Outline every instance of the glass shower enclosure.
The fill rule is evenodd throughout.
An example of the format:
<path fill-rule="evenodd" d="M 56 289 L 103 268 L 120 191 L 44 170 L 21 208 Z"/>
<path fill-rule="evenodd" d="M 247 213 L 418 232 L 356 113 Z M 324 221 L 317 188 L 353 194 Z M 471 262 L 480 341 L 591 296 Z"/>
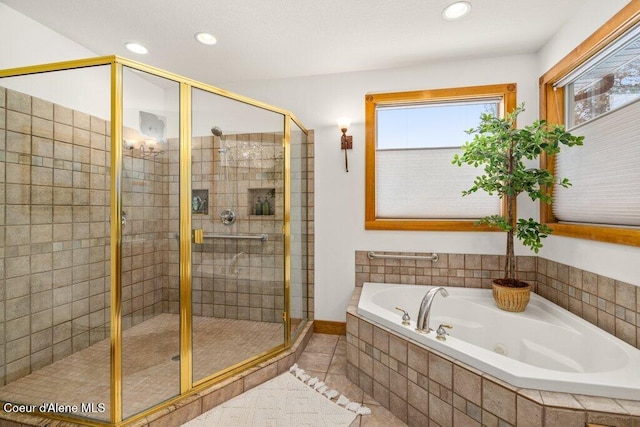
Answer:
<path fill-rule="evenodd" d="M 309 203 L 307 199 L 307 131 L 291 113 L 196 81 L 113 56 L 0 71 L 0 226 L 1 258 L 0 329 L 0 401 L 24 404 L 56 403 L 63 411 L 36 409 L 54 418 L 86 420 L 107 425 L 138 419 L 191 393 L 199 387 L 255 365 L 292 345 L 308 317 Z"/>

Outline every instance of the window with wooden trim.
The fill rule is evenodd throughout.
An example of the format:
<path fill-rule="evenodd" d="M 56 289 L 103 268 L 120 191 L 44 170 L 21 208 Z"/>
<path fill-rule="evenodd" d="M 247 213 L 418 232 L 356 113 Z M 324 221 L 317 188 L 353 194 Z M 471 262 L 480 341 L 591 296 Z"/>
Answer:
<path fill-rule="evenodd" d="M 406 92 L 371 94 L 365 96 L 366 124 L 366 166 L 365 229 L 415 230 L 487 231 L 488 227 L 475 225 L 475 221 L 482 217 L 501 213 L 502 205 L 498 197 L 479 193 L 462 198 L 462 191 L 470 188 L 479 171 L 472 168 L 461 168 L 452 164 L 453 157 L 470 137 L 465 131 L 478 126 L 483 112 L 500 116 L 516 107 L 516 84 L 505 84 Z"/>
<path fill-rule="evenodd" d="M 567 177 L 574 185 L 567 189 L 555 187 L 549 190 L 555 196 L 552 206 L 541 205 L 541 219 L 559 235 L 640 246 L 640 112 L 640 6 L 637 2 L 627 6 L 541 78 L 541 116 L 552 123 L 564 124 L 573 134 L 585 136 L 584 146 L 565 149 L 553 158 L 543 158 L 543 165 L 559 176 Z"/>

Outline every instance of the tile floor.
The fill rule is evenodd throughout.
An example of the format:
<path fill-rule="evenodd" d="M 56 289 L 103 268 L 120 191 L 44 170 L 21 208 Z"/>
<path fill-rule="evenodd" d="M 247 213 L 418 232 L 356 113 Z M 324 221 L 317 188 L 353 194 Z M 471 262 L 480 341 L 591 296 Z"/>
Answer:
<path fill-rule="evenodd" d="M 349 399 L 363 404 L 371 409 L 372 415 L 358 416 L 350 426 L 354 427 L 362 426 L 373 427 L 379 426 L 384 427 L 407 426 L 385 408 L 381 406 L 371 397 L 347 379 L 346 374 L 346 336 L 314 333 L 307 346 L 297 362 L 309 375 L 317 377 L 329 386 L 343 394 Z"/>
<path fill-rule="evenodd" d="M 179 324 L 178 314 L 162 314 L 124 331 L 122 356 L 123 384 L 123 416 L 129 417 L 178 394 L 180 373 L 178 360 L 171 359 L 178 354 Z M 109 416 L 110 364 L 109 338 L 99 342 L 0 388 L 0 399 L 12 402 L 38 405 L 43 402 L 55 402 L 66 405 L 76 405 L 80 407 L 82 402 L 104 403 L 106 411 L 89 413 L 79 411 L 76 415 L 107 421 Z M 193 335 L 194 349 L 193 356 L 194 380 L 198 380 L 281 344 L 284 339 L 282 324 L 243 320 L 193 317 Z"/>

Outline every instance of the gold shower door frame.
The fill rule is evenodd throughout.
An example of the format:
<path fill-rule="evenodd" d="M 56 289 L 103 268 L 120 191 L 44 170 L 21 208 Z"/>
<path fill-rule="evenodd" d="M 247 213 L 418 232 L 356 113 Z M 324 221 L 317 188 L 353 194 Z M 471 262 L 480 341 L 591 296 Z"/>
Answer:
<path fill-rule="evenodd" d="M 184 397 L 198 392 L 214 383 L 260 363 L 291 346 L 290 293 L 291 269 L 291 233 L 290 222 L 291 200 L 291 160 L 290 137 L 292 120 L 307 135 L 308 131 L 291 112 L 206 84 L 128 59 L 113 55 L 108 56 L 0 70 L 0 77 L 10 77 L 99 66 L 110 66 L 111 80 L 110 88 L 111 98 L 111 140 L 110 219 L 110 240 L 111 245 L 110 280 L 111 299 L 110 316 L 110 424 L 94 420 L 83 419 L 82 422 L 97 426 L 121 426 L 135 421 L 173 404 Z M 284 343 L 247 360 L 210 375 L 197 383 L 193 383 L 192 366 L 192 247 L 191 198 L 191 143 L 192 137 L 191 120 L 192 114 L 191 95 L 193 87 L 202 90 L 283 115 L 284 145 L 284 220 L 283 229 L 285 258 L 284 267 L 284 277 L 285 295 L 283 319 L 285 332 Z M 122 312 L 121 308 L 122 230 L 122 173 L 123 103 L 123 70 L 124 66 L 177 82 L 180 86 L 179 110 L 180 114 L 180 198 L 179 202 L 180 226 L 180 395 L 170 399 L 131 417 L 122 420 Z M 51 418 L 74 422 L 77 418 L 48 413 Z"/>

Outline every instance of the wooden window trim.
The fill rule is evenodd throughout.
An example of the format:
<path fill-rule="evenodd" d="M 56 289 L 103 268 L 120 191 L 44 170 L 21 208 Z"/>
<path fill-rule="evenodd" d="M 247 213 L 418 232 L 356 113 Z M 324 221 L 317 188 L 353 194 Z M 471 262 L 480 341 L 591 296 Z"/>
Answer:
<path fill-rule="evenodd" d="M 633 0 L 542 76 L 539 81 L 540 111 L 540 117 L 553 124 L 564 124 L 565 120 L 564 99 L 564 88 L 553 89 L 555 83 L 606 47 L 621 35 L 640 22 L 640 0 Z M 551 206 L 541 202 L 540 207 L 540 214 L 541 222 L 546 224 L 553 229 L 553 234 L 570 237 L 634 246 L 640 246 L 640 229 L 636 228 L 590 224 L 561 223 L 554 217 Z M 542 155 L 541 160 L 541 167 L 554 171 L 554 157 Z M 553 189 L 546 189 L 551 195 Z"/>
<path fill-rule="evenodd" d="M 365 163 L 365 230 L 410 230 L 417 231 L 421 230 L 442 231 L 501 231 L 484 225 L 476 225 L 474 220 L 453 220 L 399 219 L 376 218 L 376 173 L 376 156 L 375 113 L 377 105 L 389 105 L 431 101 L 437 102 L 457 100 L 474 99 L 485 97 L 502 97 L 501 110 L 502 114 L 513 111 L 516 106 L 517 85 L 513 83 L 503 84 L 428 90 L 390 93 L 366 94 L 365 99 Z M 501 210 L 505 210 L 504 201 Z"/>

